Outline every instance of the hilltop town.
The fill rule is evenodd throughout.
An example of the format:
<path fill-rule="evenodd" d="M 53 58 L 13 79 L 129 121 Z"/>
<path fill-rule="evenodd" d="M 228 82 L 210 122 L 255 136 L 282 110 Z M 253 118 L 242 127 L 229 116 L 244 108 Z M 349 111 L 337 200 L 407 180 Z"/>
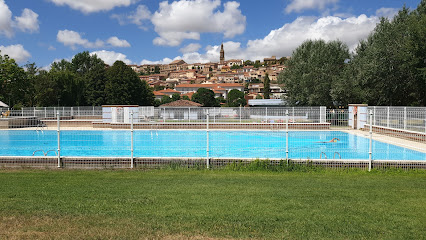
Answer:
<path fill-rule="evenodd" d="M 206 88 L 211 90 L 215 93 L 215 97 L 221 97 L 226 98 L 228 92 L 235 89 L 245 93 L 245 99 L 263 98 L 264 85 L 263 83 L 266 76 L 270 79 L 270 99 L 280 99 L 285 92 L 277 83 L 277 78 L 280 72 L 286 68 L 285 63 L 290 57 L 285 57 L 278 59 L 274 56 L 268 58 L 264 58 L 263 62 L 257 61 L 253 62 L 249 60 L 235 59 L 226 60 L 223 44 L 221 46 L 219 62 L 213 63 L 195 63 L 189 64 L 182 60 L 175 60 L 168 64 L 159 64 L 129 65 L 135 72 L 139 74 L 139 78 L 146 81 L 154 90 L 155 99 L 161 100 L 165 96 L 171 97 L 176 93 L 182 96 L 186 96 L 190 99 L 193 94 L 200 88 Z"/>

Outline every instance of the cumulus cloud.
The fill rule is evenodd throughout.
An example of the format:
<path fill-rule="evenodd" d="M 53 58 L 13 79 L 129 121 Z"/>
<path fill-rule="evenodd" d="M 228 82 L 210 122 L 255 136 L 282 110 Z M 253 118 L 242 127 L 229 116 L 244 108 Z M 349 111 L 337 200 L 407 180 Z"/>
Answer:
<path fill-rule="evenodd" d="M 157 61 L 145 60 L 147 59 L 142 60 L 140 63 L 140 65 L 149 64 L 168 64 L 172 62 L 174 60 L 181 59 L 181 57 L 176 57 L 175 59 L 165 58 L 161 60 Z"/>
<path fill-rule="evenodd" d="M 80 34 L 77 32 L 69 30 L 59 30 L 57 36 L 57 41 L 62 43 L 66 46 L 68 46 L 72 48 L 72 49 L 76 49 L 78 45 L 88 48 L 102 47 L 104 46 L 104 42 L 100 40 L 98 40 L 94 42 L 90 42 L 89 40 L 82 38 Z"/>
<path fill-rule="evenodd" d="M 381 8 L 376 11 L 376 16 L 383 17 L 390 19 L 391 19 L 398 13 L 399 9 L 393 8 Z"/>
<path fill-rule="evenodd" d="M 185 53 L 194 52 L 198 51 L 201 47 L 201 45 L 197 43 L 191 43 L 184 47 L 179 50 L 180 52 Z"/>
<path fill-rule="evenodd" d="M 122 40 L 118 38 L 115 36 L 111 37 L 105 42 L 101 40 L 97 39 L 96 41 L 92 42 L 87 39 L 83 38 L 80 34 L 80 33 L 70 30 L 59 30 L 57 36 L 57 41 L 62 43 L 66 46 L 68 46 L 72 48 L 72 49 L 76 49 L 78 46 L 82 46 L 86 48 L 101 48 L 106 46 L 119 47 L 130 47 L 130 45 L 126 40 Z"/>
<path fill-rule="evenodd" d="M 176 46 L 180 45 L 183 40 L 187 39 L 200 40 L 200 33 L 223 33 L 225 38 L 231 38 L 244 32 L 246 23 L 246 17 L 241 12 L 239 8 L 240 4 L 237 2 L 227 2 L 223 5 L 224 11 L 217 10 L 221 5 L 221 0 L 199 0 L 195 1 L 183 0 L 171 2 L 165 1 L 161 2 L 158 10 L 152 16 L 151 20 L 159 37 L 155 38 L 153 44 L 160 45 Z"/>
<path fill-rule="evenodd" d="M 226 59 L 239 59 L 262 60 L 266 57 L 275 56 L 279 57 L 286 56 L 291 56 L 293 51 L 301 44 L 308 39 L 322 39 L 326 41 L 339 40 L 347 44 L 351 51 L 355 49 L 361 39 L 365 39 L 375 27 L 379 21 L 379 17 L 374 16 L 368 17 L 364 14 L 356 17 L 343 18 L 332 16 L 319 18 L 309 17 L 300 17 L 291 23 L 286 24 L 279 28 L 271 31 L 268 35 L 261 39 L 249 40 L 245 46 L 238 42 L 230 41 L 224 42 L 225 56 Z M 201 54 L 199 51 L 184 51 L 182 55 L 174 58 L 181 59 L 188 63 L 192 63 L 219 62 L 220 44 L 213 46 L 207 46 Z M 151 63 L 147 59 L 140 64 Z M 158 61 L 155 63 L 163 63 Z"/>
<path fill-rule="evenodd" d="M 1 55 L 7 55 L 11 58 L 15 59 L 16 62 L 21 63 L 26 62 L 31 56 L 31 54 L 27 51 L 24 48 L 21 44 L 17 44 L 15 45 L 3 46 L 2 44 L 0 47 Z"/>
<path fill-rule="evenodd" d="M 15 17 L 15 23 L 14 23 L 17 28 L 24 32 L 30 32 L 30 33 L 39 31 L 39 27 L 38 14 L 29 9 L 25 8 L 22 13 L 23 14 L 19 17 Z"/>
<path fill-rule="evenodd" d="M 132 46 L 125 40 L 122 40 L 118 38 L 115 35 L 114 37 L 110 37 L 107 41 L 107 44 L 108 42 L 111 46 L 118 47 L 128 47 Z"/>
<path fill-rule="evenodd" d="M 59 6 L 63 6 L 66 5 L 70 7 L 75 10 L 78 10 L 86 14 L 95 12 L 104 11 L 108 11 L 116 7 L 126 7 L 136 2 L 138 0 L 89 0 L 91 1 L 85 0 L 48 0 L 51 2 Z"/>
<path fill-rule="evenodd" d="M 335 4 L 340 1 L 338 0 L 292 0 L 290 4 L 285 8 L 285 12 L 287 13 L 296 12 L 301 12 L 302 10 L 309 9 L 317 9 L 321 10 L 325 9 L 326 6 L 330 4 Z"/>
<path fill-rule="evenodd" d="M 151 13 L 148 8 L 144 5 L 139 5 L 136 9 L 135 11 L 125 15 L 113 14 L 112 13 L 111 18 L 117 19 L 120 25 L 130 24 L 128 23 L 136 24 L 140 29 L 147 30 L 147 28 L 145 24 L 146 21 L 151 19 Z"/>
<path fill-rule="evenodd" d="M 322 39 L 326 41 L 336 40 L 340 40 L 348 45 L 351 50 L 352 50 L 356 47 L 360 40 L 366 38 L 370 32 L 374 29 L 379 19 L 377 16 L 368 17 L 365 15 L 359 15 L 361 16 L 346 18 L 346 19 L 330 16 L 317 19 L 306 17 L 299 17 L 294 22 L 287 24 L 280 28 L 272 31 L 265 37 L 262 39 L 250 40 L 247 44 L 247 51 L 250 56 L 269 56 L 273 55 L 282 56 L 287 56 L 291 55 L 293 50 L 299 46 L 304 41 L 308 39 Z"/>
<path fill-rule="evenodd" d="M 90 53 L 90 55 L 96 55 L 101 59 L 107 64 L 109 65 L 113 65 L 115 61 L 119 60 L 122 61 L 127 64 L 132 64 L 132 61 L 128 59 L 127 60 L 127 56 L 121 53 L 116 52 L 112 51 L 102 50 L 100 51 L 95 51 Z"/>
<path fill-rule="evenodd" d="M 12 21 L 12 13 L 9 8 L 4 1 L 5 0 L 0 0 L 0 35 L 4 35 L 7 37 L 11 37 L 13 36 Z"/>

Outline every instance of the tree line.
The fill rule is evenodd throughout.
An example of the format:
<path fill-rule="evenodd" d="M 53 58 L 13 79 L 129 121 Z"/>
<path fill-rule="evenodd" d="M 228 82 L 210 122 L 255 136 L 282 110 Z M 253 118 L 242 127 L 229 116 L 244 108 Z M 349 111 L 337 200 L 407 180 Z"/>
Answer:
<path fill-rule="evenodd" d="M 86 51 L 81 53 L 76 54 L 71 61 L 62 60 L 58 62 L 54 62 L 48 71 L 37 68 L 34 63 L 27 64 L 23 67 L 19 67 L 15 61 L 6 55 L 0 55 L 0 100 L 16 108 L 23 106 L 85 106 L 90 105 L 97 106 L 105 104 L 123 104 L 152 105 L 154 101 L 154 96 L 152 90 L 145 81 L 141 81 L 135 72 L 122 61 L 117 61 L 111 66 L 106 65 L 102 60 L 95 55 L 91 55 Z"/>
<path fill-rule="evenodd" d="M 365 103 L 371 105 L 386 105 L 425 106 L 426 100 L 426 1 L 422 0 L 416 9 L 411 11 L 404 6 L 392 20 L 382 18 L 368 38 L 361 41 L 352 54 L 346 45 L 340 41 L 326 42 L 322 40 L 309 40 L 300 45 L 293 53 L 291 59 L 287 61 L 287 69 L 279 75 L 278 80 L 288 92 L 285 99 L 289 105 L 302 105 L 345 106 L 350 103 Z"/>

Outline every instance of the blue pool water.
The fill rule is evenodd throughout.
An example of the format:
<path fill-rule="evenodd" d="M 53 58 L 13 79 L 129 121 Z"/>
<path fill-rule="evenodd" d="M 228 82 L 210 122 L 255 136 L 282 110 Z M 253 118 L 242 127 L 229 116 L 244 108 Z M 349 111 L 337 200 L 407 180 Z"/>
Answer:
<path fill-rule="evenodd" d="M 289 136 L 289 157 L 293 159 L 305 159 L 332 158 L 353 159 L 368 159 L 369 139 L 364 137 L 337 131 L 290 131 Z M 261 158 L 285 158 L 286 141 L 285 132 L 257 131 L 210 131 L 209 136 L 210 157 Z M 206 157 L 207 135 L 206 131 L 166 131 L 134 130 L 134 157 Z M 99 131 L 95 130 L 89 131 L 74 131 L 62 130 L 61 135 L 61 155 L 71 157 L 85 156 L 114 157 L 130 157 L 131 131 L 114 130 Z M 1 130 L 0 135 L 0 156 L 33 156 L 42 156 L 44 152 L 57 149 L 57 131 Z M 426 153 L 421 152 L 373 140 L 373 160 L 426 160 Z M 332 143 L 326 142 L 337 137 L 340 141 Z M 53 156 L 56 154 L 52 151 L 47 156 Z M 35 153 L 36 150 L 42 150 Z"/>

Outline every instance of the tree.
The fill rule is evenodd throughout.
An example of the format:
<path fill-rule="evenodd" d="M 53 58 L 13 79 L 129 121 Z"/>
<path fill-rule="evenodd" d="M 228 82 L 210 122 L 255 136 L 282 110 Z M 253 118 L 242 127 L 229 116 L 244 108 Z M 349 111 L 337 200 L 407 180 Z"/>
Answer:
<path fill-rule="evenodd" d="M 99 58 L 95 55 L 90 55 L 89 51 L 85 51 L 75 55 L 71 62 L 71 68 L 73 72 L 74 72 L 84 79 L 85 83 L 85 99 L 89 105 L 100 105 L 105 104 L 105 88 L 106 76 L 105 63 Z"/>
<path fill-rule="evenodd" d="M 288 68 L 279 74 L 278 81 L 287 91 L 287 99 L 290 105 L 327 106 L 334 106 L 331 94 L 332 87 L 334 82 L 342 80 L 341 75 L 345 66 L 345 62 L 350 57 L 348 48 L 344 43 L 337 41 L 326 42 L 322 40 L 308 40 L 301 44 L 293 53 L 292 57 L 287 63 Z"/>
<path fill-rule="evenodd" d="M 203 88 L 199 88 L 196 93 L 194 93 L 192 97 L 192 101 L 202 104 L 205 107 L 214 107 L 219 106 L 219 104 L 215 98 L 215 95 L 213 91 L 209 89 Z"/>
<path fill-rule="evenodd" d="M 261 62 L 259 61 L 261 60 L 256 60 L 254 64 L 253 63 L 254 68 L 258 68 L 262 66 Z"/>
<path fill-rule="evenodd" d="M 189 96 L 185 95 L 183 97 L 182 95 L 182 100 L 186 100 L 190 101 L 190 100 Z"/>
<path fill-rule="evenodd" d="M 244 97 L 244 93 L 236 89 L 232 89 L 227 95 L 226 102 L 226 106 L 229 107 L 234 107 L 245 106 L 247 102 L 246 101 Z"/>
<path fill-rule="evenodd" d="M 153 104 L 154 100 L 154 96 L 149 86 L 145 81 L 141 81 L 135 72 L 128 66 L 124 62 L 120 61 L 116 61 L 106 72 L 106 78 L 107 80 L 105 86 L 106 104 L 135 104 L 145 106 Z"/>
<path fill-rule="evenodd" d="M 181 97 L 179 93 L 174 93 L 172 96 L 172 101 L 176 101 L 181 99 Z"/>
<path fill-rule="evenodd" d="M 253 66 L 254 64 L 255 63 L 250 60 L 246 60 L 244 63 L 244 66 Z"/>
<path fill-rule="evenodd" d="M 173 101 L 169 96 L 165 95 L 163 96 L 162 96 L 161 100 L 161 104 L 165 104 L 169 103 Z"/>
<path fill-rule="evenodd" d="M 23 105 L 25 103 L 25 99 L 28 93 L 30 85 L 28 83 L 27 75 L 24 70 L 24 69 L 18 66 L 14 59 L 11 58 L 7 55 L 2 56 L 0 51 L 0 100 L 6 103 L 10 106 L 13 106 L 17 104 Z"/>
<path fill-rule="evenodd" d="M 155 66 L 154 70 L 154 74 L 160 74 L 160 70 L 159 66 Z"/>
<path fill-rule="evenodd" d="M 263 93 L 264 91 L 264 99 L 270 99 L 270 80 L 268 75 L 267 73 L 264 79 L 264 88 Z"/>
<path fill-rule="evenodd" d="M 344 73 L 347 83 L 337 84 L 332 94 L 337 99 L 343 102 L 349 100 L 353 102 L 355 100 L 366 103 L 370 105 L 420 105 L 424 106 L 426 103 L 426 81 L 424 57 L 426 52 L 425 41 L 426 43 L 426 16 L 425 9 L 426 1 L 422 0 L 418 7 L 415 11 L 410 12 L 407 8 L 403 7 L 391 22 L 383 17 L 377 25 L 375 29 L 366 40 L 361 42 L 355 52 L 354 56 L 349 63 Z"/>

